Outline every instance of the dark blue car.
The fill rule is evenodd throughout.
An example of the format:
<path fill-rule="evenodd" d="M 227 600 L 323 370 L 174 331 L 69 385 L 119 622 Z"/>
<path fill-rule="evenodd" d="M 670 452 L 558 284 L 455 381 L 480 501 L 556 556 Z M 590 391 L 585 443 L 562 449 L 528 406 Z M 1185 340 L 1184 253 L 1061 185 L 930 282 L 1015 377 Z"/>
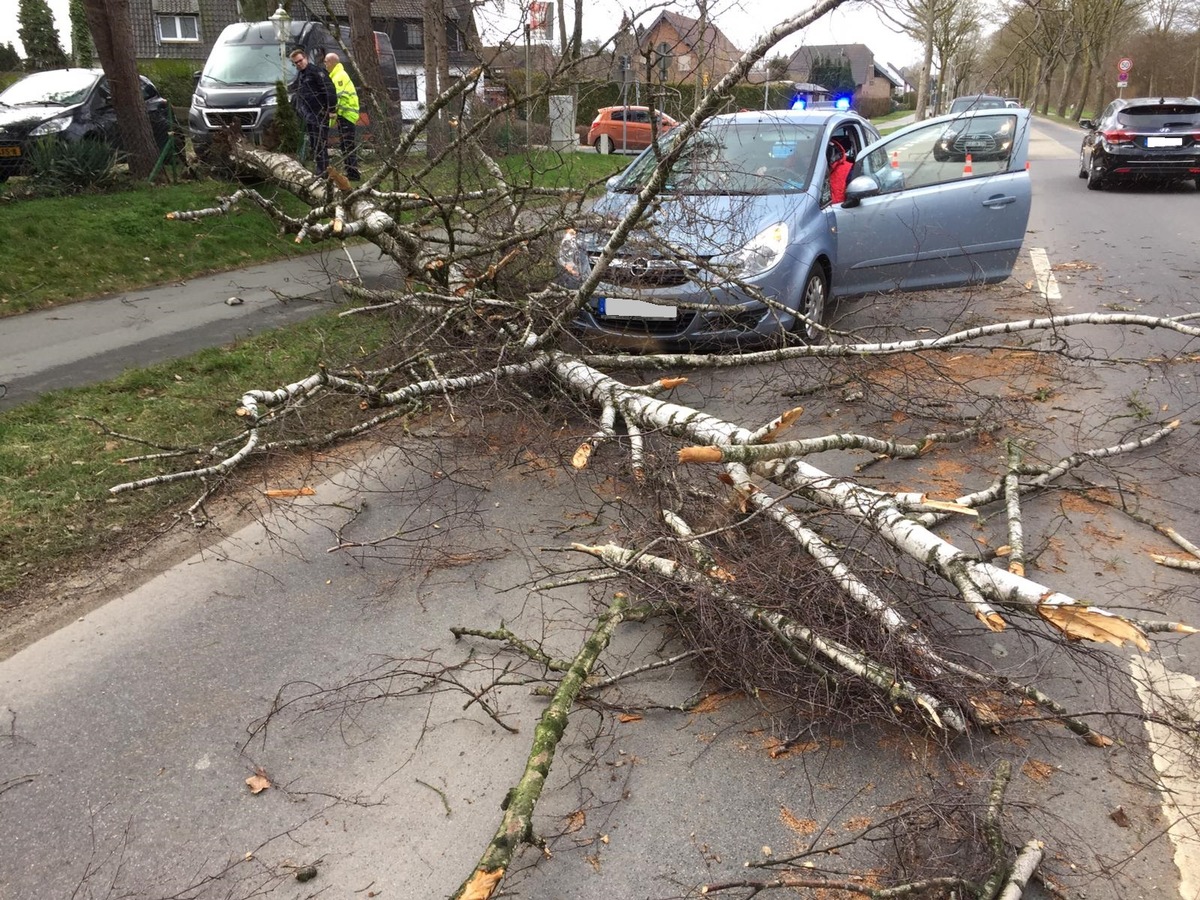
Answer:
<path fill-rule="evenodd" d="M 104 72 L 100 69 L 70 68 L 33 73 L 14 83 L 0 94 L 0 182 L 27 170 L 30 146 L 41 138 L 56 138 L 71 142 L 91 140 L 107 145 L 119 152 L 124 149 Z M 156 144 L 160 149 L 166 145 L 170 130 L 170 110 L 168 102 L 147 78 L 141 77 L 142 94 Z"/>

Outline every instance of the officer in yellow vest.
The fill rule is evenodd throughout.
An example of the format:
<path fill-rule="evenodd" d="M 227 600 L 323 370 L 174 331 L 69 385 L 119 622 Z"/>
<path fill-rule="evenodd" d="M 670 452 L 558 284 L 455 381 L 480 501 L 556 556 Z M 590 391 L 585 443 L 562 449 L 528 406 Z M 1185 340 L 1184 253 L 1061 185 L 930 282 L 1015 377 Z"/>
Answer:
<path fill-rule="evenodd" d="M 324 63 L 337 92 L 336 115 L 331 119 L 330 126 L 336 125 L 342 154 L 347 168 L 346 175 L 352 181 L 360 180 L 356 148 L 356 124 L 359 119 L 359 104 L 355 86 L 336 53 L 330 52 L 325 56 Z"/>

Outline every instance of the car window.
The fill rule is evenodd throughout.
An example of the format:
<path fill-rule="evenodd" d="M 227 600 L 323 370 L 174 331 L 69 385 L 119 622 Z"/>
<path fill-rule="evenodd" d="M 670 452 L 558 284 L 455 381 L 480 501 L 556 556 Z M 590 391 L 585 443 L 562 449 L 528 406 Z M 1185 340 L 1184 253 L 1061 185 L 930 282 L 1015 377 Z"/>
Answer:
<path fill-rule="evenodd" d="M 690 137 L 687 146 L 672 168 L 664 187 L 666 193 L 741 195 L 792 193 L 803 190 L 811 176 L 818 147 L 823 148 L 821 124 L 766 121 L 710 124 Z M 645 153 L 633 162 L 614 189 L 620 191 L 635 191 L 643 186 L 658 162 L 655 153 Z M 664 148 L 672 148 L 680 132 L 673 130 L 667 132 L 662 142 Z"/>
<path fill-rule="evenodd" d="M 1131 106 L 1121 109 L 1117 115 L 1117 121 L 1120 125 L 1138 130 L 1183 129 L 1191 129 L 1200 123 L 1200 105 L 1188 104 L 1156 104 L 1148 106 Z"/>
<path fill-rule="evenodd" d="M 625 114 L 624 110 L 611 110 L 606 116 L 612 121 L 625 121 Z"/>
<path fill-rule="evenodd" d="M 1015 143 L 1017 116 L 994 114 L 972 116 L 948 122 L 935 123 L 903 134 L 876 147 L 868 156 L 857 163 L 851 177 L 864 174 L 873 176 L 885 193 L 993 174 L 1008 170 Z"/>
<path fill-rule="evenodd" d="M 16 82 L 0 94 L 0 103 L 13 107 L 45 105 L 54 106 L 72 106 L 83 102 L 97 80 L 97 76 L 87 69 L 53 70 L 34 73 Z"/>
<path fill-rule="evenodd" d="M 647 111 L 643 110 L 631 110 L 627 115 L 627 120 L 631 121 L 638 124 L 649 124 L 649 115 Z"/>

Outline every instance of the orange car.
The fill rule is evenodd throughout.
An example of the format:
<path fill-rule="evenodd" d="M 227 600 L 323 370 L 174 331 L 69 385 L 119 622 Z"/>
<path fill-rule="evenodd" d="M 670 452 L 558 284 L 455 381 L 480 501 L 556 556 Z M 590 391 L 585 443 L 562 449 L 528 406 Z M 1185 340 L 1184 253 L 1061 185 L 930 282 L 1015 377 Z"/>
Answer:
<path fill-rule="evenodd" d="M 588 132 L 587 143 L 596 148 L 597 152 L 605 154 L 619 150 L 640 151 L 649 146 L 652 140 L 651 109 L 644 106 L 616 106 L 599 109 Z M 656 109 L 653 113 L 656 124 L 655 132 L 661 134 L 676 126 L 677 122 Z"/>

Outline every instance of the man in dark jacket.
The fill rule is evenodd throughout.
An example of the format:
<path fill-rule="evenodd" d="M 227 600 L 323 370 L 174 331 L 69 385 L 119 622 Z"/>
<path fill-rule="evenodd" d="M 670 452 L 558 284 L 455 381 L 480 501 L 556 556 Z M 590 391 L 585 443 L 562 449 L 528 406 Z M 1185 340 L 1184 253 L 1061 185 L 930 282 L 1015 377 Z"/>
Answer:
<path fill-rule="evenodd" d="M 316 173 L 324 177 L 328 168 L 328 144 L 330 119 L 336 114 L 337 100 L 336 90 L 323 65 L 310 65 L 306 52 L 300 47 L 291 50 L 290 57 L 297 70 L 297 78 L 294 84 L 293 101 L 299 115 L 304 120 L 309 145 L 315 164 Z"/>

